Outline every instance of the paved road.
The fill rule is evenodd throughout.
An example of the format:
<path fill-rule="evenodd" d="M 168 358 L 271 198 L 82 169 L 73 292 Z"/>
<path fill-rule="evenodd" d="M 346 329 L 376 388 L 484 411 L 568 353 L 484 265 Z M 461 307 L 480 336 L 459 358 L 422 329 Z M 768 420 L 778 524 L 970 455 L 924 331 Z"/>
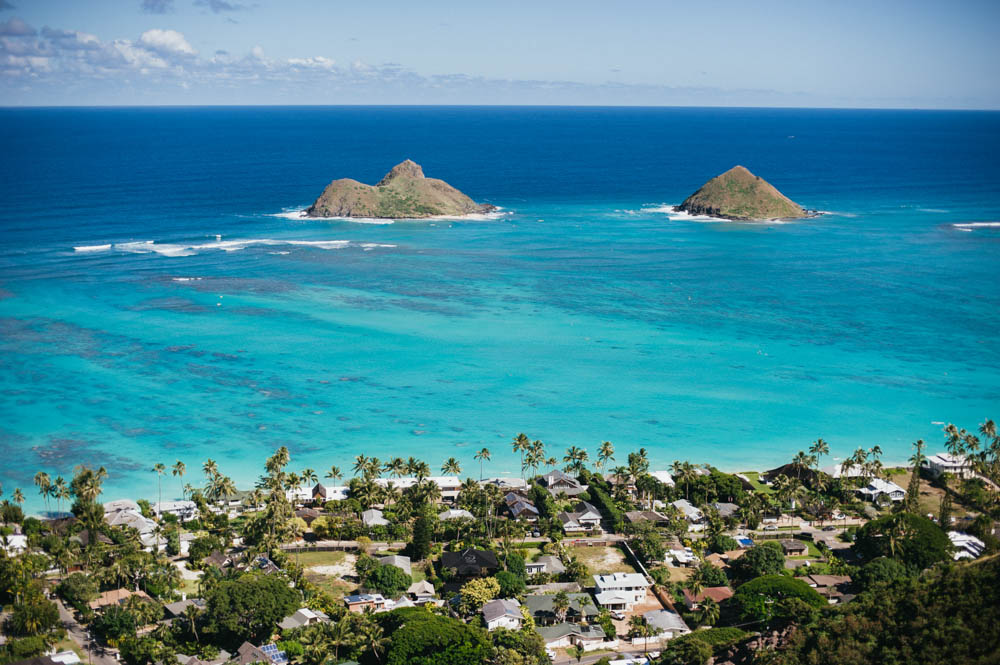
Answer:
<path fill-rule="evenodd" d="M 75 618 L 72 612 L 65 607 L 61 599 L 56 598 L 54 601 L 58 608 L 63 627 L 67 630 L 68 635 L 79 647 L 81 652 L 88 655 L 88 645 L 92 650 L 89 654 L 90 662 L 99 665 L 118 665 L 118 661 L 113 657 L 104 653 L 103 648 L 95 644 L 91 646 L 91 640 L 87 631 Z"/>

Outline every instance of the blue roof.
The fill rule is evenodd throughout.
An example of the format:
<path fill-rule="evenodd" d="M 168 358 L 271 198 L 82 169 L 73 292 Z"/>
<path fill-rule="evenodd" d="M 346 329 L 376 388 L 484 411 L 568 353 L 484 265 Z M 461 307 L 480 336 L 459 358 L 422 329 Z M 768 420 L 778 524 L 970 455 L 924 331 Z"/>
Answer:
<path fill-rule="evenodd" d="M 261 650 L 274 665 L 282 665 L 288 662 L 288 658 L 285 652 L 279 650 L 277 646 L 274 643 L 261 646 Z"/>

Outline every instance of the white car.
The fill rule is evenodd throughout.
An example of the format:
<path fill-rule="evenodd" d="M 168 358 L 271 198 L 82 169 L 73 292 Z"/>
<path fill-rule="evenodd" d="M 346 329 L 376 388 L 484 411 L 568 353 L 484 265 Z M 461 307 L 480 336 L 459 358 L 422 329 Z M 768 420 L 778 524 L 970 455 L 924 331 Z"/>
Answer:
<path fill-rule="evenodd" d="M 777 531 L 778 527 L 773 524 L 769 524 L 763 527 L 764 532 L 765 531 Z"/>
<path fill-rule="evenodd" d="M 609 613 L 612 618 L 616 620 L 624 620 L 626 615 L 622 612 L 617 610 L 613 610 L 609 612 Z"/>

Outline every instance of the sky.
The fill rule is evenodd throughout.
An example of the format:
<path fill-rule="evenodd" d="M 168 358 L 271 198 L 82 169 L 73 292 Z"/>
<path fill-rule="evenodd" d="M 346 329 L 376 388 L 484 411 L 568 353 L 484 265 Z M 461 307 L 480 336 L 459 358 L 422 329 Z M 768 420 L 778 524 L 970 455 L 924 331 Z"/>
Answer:
<path fill-rule="evenodd" d="M 0 0 L 0 106 L 43 105 L 395 104 L 547 104 L 1000 109 L 1000 0 L 822 0 L 691 0 L 502 0 L 381 0 L 374 2 L 335 0 Z"/>

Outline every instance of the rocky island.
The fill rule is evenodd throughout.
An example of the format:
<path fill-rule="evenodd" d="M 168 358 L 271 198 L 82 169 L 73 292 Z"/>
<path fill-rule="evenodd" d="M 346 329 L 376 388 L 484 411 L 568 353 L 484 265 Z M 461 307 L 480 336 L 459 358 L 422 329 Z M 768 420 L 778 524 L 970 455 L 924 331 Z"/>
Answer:
<path fill-rule="evenodd" d="M 354 217 L 399 219 L 404 218 L 426 218 L 438 216 L 461 216 L 494 211 L 497 207 L 487 204 L 479 204 L 463 193 L 442 180 L 425 177 L 421 166 L 408 159 L 394 167 L 374 187 L 348 178 L 335 180 L 328 185 L 314 203 L 305 212 L 308 217 Z"/>
<path fill-rule="evenodd" d="M 683 202 L 678 209 L 693 215 L 704 215 L 738 221 L 748 221 L 787 218 L 800 218 L 808 216 L 808 212 L 785 196 L 769 183 L 751 172 L 743 166 L 737 165 L 724 173 L 711 179 Z"/>

